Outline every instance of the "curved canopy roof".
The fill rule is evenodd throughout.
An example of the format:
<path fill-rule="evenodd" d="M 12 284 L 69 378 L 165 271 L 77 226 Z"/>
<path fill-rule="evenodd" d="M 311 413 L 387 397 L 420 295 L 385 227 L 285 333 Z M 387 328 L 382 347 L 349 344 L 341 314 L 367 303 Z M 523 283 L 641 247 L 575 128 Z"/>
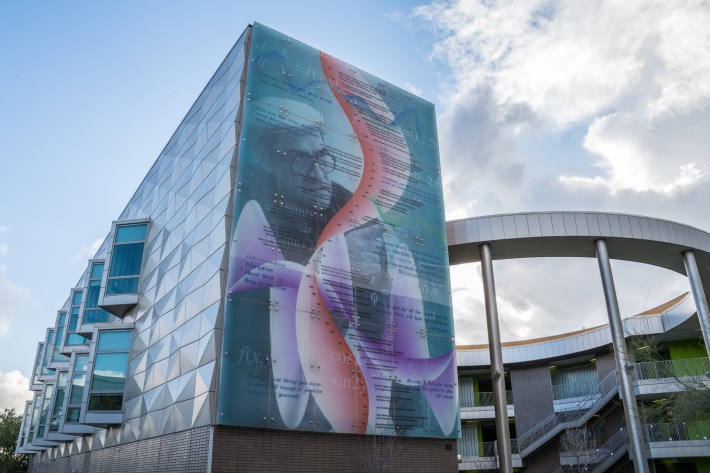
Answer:
<path fill-rule="evenodd" d="M 544 212 L 495 215 L 446 222 L 450 265 L 480 261 L 479 244 L 490 243 L 493 259 L 509 259 L 533 257 L 596 257 L 594 241 L 598 239 L 606 240 L 610 258 L 649 264 L 686 275 L 682 254 L 685 250 L 693 250 L 707 299 L 710 300 L 710 233 L 693 227 L 666 220 L 631 215 L 595 212 Z"/>

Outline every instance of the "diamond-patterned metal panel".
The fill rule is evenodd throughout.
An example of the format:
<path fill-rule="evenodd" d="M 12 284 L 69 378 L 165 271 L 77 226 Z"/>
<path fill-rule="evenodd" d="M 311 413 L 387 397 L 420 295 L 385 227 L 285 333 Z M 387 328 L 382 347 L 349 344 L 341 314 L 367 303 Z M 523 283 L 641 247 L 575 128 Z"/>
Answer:
<path fill-rule="evenodd" d="M 177 130 L 120 216 L 117 221 L 150 218 L 151 226 L 145 247 L 138 305 L 122 319 L 111 323 L 134 323 L 124 402 L 124 423 L 116 427 L 104 428 L 49 449 L 47 455 L 64 456 L 148 438 L 208 423 L 213 416 L 216 369 L 216 332 L 221 326 L 224 269 L 229 229 L 230 196 L 233 188 L 232 169 L 236 140 L 235 121 L 240 100 L 240 76 L 245 68 L 242 42 L 233 49 Z M 105 258 L 111 246 L 107 238 L 97 252 L 96 258 Z M 85 271 L 76 287 L 84 287 L 89 277 Z M 70 307 L 67 299 L 63 308 Z"/>

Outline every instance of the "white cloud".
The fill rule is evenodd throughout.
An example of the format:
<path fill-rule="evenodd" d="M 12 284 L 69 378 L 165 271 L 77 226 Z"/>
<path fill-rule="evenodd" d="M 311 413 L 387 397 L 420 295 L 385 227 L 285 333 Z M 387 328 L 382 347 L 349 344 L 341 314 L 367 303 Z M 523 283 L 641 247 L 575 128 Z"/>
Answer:
<path fill-rule="evenodd" d="M 78 251 L 74 259 L 76 262 L 80 262 L 85 261 L 94 257 L 105 239 L 106 238 L 102 237 L 95 240 L 91 243 Z"/>
<path fill-rule="evenodd" d="M 440 1 L 413 9 L 414 18 L 432 28 L 438 37 L 432 53 L 448 66 L 448 79 L 442 91 L 438 118 L 447 219 L 513 212 L 557 210 L 594 210 L 648 215 L 678 221 L 708 229 L 707 196 L 710 191 L 710 59 L 710 4 L 700 0 L 670 0 L 666 2 L 625 1 L 567 2 L 553 0 L 461 1 Z M 594 259 L 584 261 L 538 260 L 495 262 L 502 338 L 518 339 L 559 333 L 606 322 L 606 312 Z M 642 265 L 613 264 L 623 315 L 633 315 L 688 290 L 684 277 Z M 458 343 L 485 342 L 485 316 L 480 278 L 474 267 L 451 268 Z"/>
<path fill-rule="evenodd" d="M 421 96 L 423 93 L 422 89 L 413 84 L 407 82 L 403 84 L 403 88 L 409 92 L 410 92 L 415 95 Z"/>
<path fill-rule="evenodd" d="M 597 155 L 598 175 L 582 177 L 604 179 L 611 194 L 623 188 L 639 191 L 661 188 L 667 193 L 691 183 L 684 171 L 695 162 L 695 179 L 704 176 L 707 157 L 699 154 L 707 147 L 710 134 L 707 129 L 677 133 L 683 124 L 707 124 L 710 119 L 707 109 L 710 102 L 710 30 L 710 7 L 704 1 L 682 0 L 650 4 L 642 1 L 565 2 L 542 0 L 514 0 L 502 2 L 440 2 L 414 9 L 414 14 L 437 28 L 441 38 L 434 52 L 450 66 L 451 78 L 442 98 L 447 108 L 441 118 L 444 125 L 466 126 L 456 122 L 472 107 L 478 107 L 478 115 L 492 130 L 484 126 L 485 138 L 469 149 L 468 161 L 474 153 L 494 152 L 498 163 L 515 156 L 515 142 L 521 129 L 541 123 L 561 133 L 577 125 L 589 129 L 583 144 L 587 151 Z M 472 134 L 480 133 L 474 127 L 481 125 L 480 121 L 468 121 Z M 516 163 L 522 171 L 526 164 Z M 517 119 L 510 121 L 511 111 Z"/>
<path fill-rule="evenodd" d="M 29 379 L 23 375 L 19 370 L 13 370 L 8 372 L 0 372 L 0 410 L 7 408 L 15 408 L 17 412 L 22 413 L 24 410 L 25 401 L 32 399 L 32 393 L 29 389 Z"/>
<path fill-rule="evenodd" d="M 594 259 L 565 259 L 562 265 L 560 260 L 549 258 L 494 261 L 494 271 L 499 319 L 503 341 L 526 339 L 563 333 L 608 323 L 598 266 Z M 612 263 L 622 317 L 634 315 L 657 306 L 687 291 L 689 286 L 685 277 L 645 265 L 616 261 Z M 487 343 L 485 305 L 479 264 L 451 266 L 453 304 L 455 309 L 456 339 L 459 345 Z"/>
<path fill-rule="evenodd" d="M 0 333 L 0 337 L 8 336 L 11 329 L 11 321 L 31 300 L 30 289 L 22 287 L 12 282 L 7 275 L 7 268 L 3 258 L 10 252 L 7 244 L 0 240 Z M 9 231 L 9 227 L 0 227 L 0 239 Z"/>

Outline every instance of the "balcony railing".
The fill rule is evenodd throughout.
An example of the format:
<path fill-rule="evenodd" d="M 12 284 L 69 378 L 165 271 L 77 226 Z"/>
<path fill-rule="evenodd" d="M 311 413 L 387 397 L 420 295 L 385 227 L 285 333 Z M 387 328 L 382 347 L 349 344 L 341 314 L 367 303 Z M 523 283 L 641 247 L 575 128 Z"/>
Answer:
<path fill-rule="evenodd" d="M 466 400 L 462 399 L 461 403 L 461 407 L 490 407 L 494 406 L 494 397 L 492 392 L 476 392 Z M 508 390 L 506 393 L 506 401 L 507 405 L 513 405 L 512 395 L 512 391 Z"/>
<path fill-rule="evenodd" d="M 635 364 L 634 376 L 636 380 L 650 380 L 674 378 L 679 379 L 687 377 L 705 377 L 710 371 L 710 360 L 707 358 L 694 358 L 692 359 L 666 360 L 651 362 L 644 362 Z"/>
<path fill-rule="evenodd" d="M 648 424 L 646 430 L 649 442 L 658 442 L 689 441 L 706 440 L 710 439 L 710 420 L 708 421 L 680 422 L 664 423 Z"/>
<path fill-rule="evenodd" d="M 498 457 L 498 444 L 497 440 L 492 442 L 482 442 L 482 456 L 489 457 Z M 513 455 L 519 454 L 518 444 L 517 439 L 513 438 L 511 441 L 511 451 Z"/>
<path fill-rule="evenodd" d="M 595 391 L 598 385 L 598 380 L 594 379 L 590 379 L 579 382 L 553 385 L 553 399 L 556 400 L 568 399 L 582 397 L 586 396 Z"/>

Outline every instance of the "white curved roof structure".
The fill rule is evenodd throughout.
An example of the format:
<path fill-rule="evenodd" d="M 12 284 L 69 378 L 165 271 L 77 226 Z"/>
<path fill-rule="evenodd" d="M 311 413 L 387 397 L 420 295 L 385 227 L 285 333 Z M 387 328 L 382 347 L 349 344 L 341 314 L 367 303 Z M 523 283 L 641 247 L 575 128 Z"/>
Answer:
<path fill-rule="evenodd" d="M 706 298 L 710 301 L 710 233 L 693 227 L 662 219 L 622 214 L 594 212 L 542 212 L 495 215 L 446 222 L 450 265 L 480 261 L 479 244 L 490 243 L 493 259 L 508 259 L 534 257 L 596 257 L 594 241 L 598 239 L 606 240 L 610 258 L 650 264 L 686 275 L 682 253 L 692 249 L 696 259 Z"/>

